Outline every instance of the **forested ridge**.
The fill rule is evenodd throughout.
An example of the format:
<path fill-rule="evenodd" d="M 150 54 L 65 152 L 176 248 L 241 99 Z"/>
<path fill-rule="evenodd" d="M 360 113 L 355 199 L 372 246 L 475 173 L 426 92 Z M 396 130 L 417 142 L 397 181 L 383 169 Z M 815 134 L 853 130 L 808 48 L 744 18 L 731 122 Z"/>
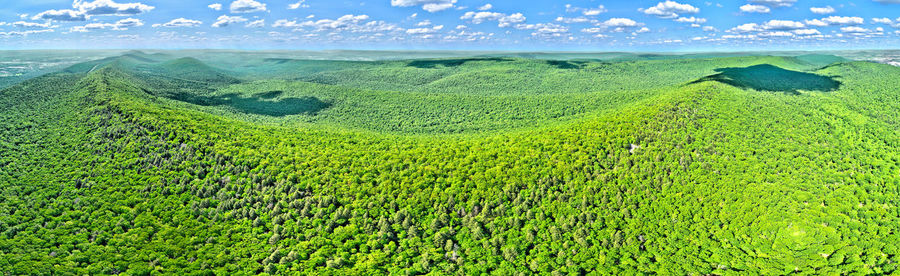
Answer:
<path fill-rule="evenodd" d="M 749 57 L 607 63 L 585 61 L 572 68 L 543 60 L 491 59 L 342 63 L 317 69 L 307 61 L 278 61 L 269 72 L 250 67 L 256 74 L 213 68 L 196 59 L 169 59 L 159 56 L 131 54 L 32 79 L 0 91 L 0 243 L 0 270 L 7 274 L 322 274 L 326 275 L 417 274 L 653 274 L 888 274 L 897 272 L 900 219 L 896 203 L 900 194 L 900 68 L 864 62 L 817 64 L 809 58 Z M 536 89 L 514 93 L 513 83 L 483 76 L 577 85 L 582 88 Z M 760 67 L 788 77 L 810 76 L 788 88 L 758 79 Z M 441 75 L 426 82 L 405 79 L 421 72 Z M 603 81 L 634 72 L 645 72 L 642 79 Z M 838 83 L 835 89 L 822 89 L 821 77 Z"/>

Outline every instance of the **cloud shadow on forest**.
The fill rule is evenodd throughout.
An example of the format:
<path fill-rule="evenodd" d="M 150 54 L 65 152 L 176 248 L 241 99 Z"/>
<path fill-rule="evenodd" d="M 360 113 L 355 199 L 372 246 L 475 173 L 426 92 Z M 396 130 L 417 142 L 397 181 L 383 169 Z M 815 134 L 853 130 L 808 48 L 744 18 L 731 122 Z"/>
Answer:
<path fill-rule="evenodd" d="M 739 68 L 735 67 L 714 69 L 718 74 L 708 76 L 697 80 L 691 83 L 696 83 L 708 81 L 717 81 L 737 87 L 745 89 L 752 89 L 763 91 L 783 92 L 787 94 L 800 95 L 800 91 L 811 91 L 830 92 L 838 89 L 841 83 L 832 77 L 824 76 L 815 74 L 784 69 L 770 64 L 762 64 L 752 66 Z"/>
<path fill-rule="evenodd" d="M 275 99 L 283 94 L 283 91 L 267 91 L 269 92 L 256 93 L 249 97 L 242 97 L 242 95 L 236 93 L 232 93 L 215 96 L 201 96 L 184 93 L 175 94 L 171 98 L 182 101 L 203 106 L 228 106 L 244 113 L 281 117 L 282 116 L 302 114 L 315 115 L 317 112 L 330 107 L 332 105 L 322 101 L 315 97 L 308 97 Z"/>
<path fill-rule="evenodd" d="M 549 65 L 557 67 L 559 69 L 581 69 L 589 62 L 585 61 L 577 61 L 555 60 L 546 60 L 545 62 Z"/>
<path fill-rule="evenodd" d="M 442 59 L 420 60 L 414 60 L 409 62 L 407 66 L 426 69 L 437 68 L 438 64 L 444 67 L 455 67 L 463 65 L 468 62 L 479 61 L 484 61 L 501 62 L 512 61 L 512 59 L 504 58 L 463 58 L 461 59 Z"/>

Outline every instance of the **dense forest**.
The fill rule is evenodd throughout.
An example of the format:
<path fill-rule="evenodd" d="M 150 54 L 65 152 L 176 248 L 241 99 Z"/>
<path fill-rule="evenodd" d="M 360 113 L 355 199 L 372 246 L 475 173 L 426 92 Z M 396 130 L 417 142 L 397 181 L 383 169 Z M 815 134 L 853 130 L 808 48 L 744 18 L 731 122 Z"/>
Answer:
<path fill-rule="evenodd" d="M 382 275 L 672 274 L 737 275 L 749 274 L 858 275 L 899 273 L 900 254 L 900 68 L 821 55 L 791 57 L 753 56 L 608 61 L 586 60 L 546 60 L 510 57 L 373 61 L 322 61 L 264 58 L 244 60 L 240 65 L 220 67 L 228 61 L 131 52 L 74 66 L 0 89 L 0 271 L 7 275 L 33 274 L 224 275 Z"/>

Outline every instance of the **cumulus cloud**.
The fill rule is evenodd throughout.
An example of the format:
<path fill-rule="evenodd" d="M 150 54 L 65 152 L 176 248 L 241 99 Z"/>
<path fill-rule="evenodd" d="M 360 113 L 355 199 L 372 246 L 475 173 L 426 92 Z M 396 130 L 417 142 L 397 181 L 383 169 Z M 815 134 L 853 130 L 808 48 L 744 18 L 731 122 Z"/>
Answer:
<path fill-rule="evenodd" d="M 792 32 L 798 35 L 816 35 L 821 34 L 820 31 L 819 31 L 815 29 L 797 29 L 799 30 L 795 30 Z"/>
<path fill-rule="evenodd" d="M 622 32 L 639 27 L 643 26 L 644 24 L 628 18 L 611 18 L 596 25 L 598 26 L 594 28 L 589 28 L 580 30 L 587 33 L 612 32 Z M 650 32 L 649 28 L 643 27 L 645 28 L 638 29 L 635 33 Z"/>
<path fill-rule="evenodd" d="M 812 7 L 811 6 L 810 11 L 817 14 L 830 14 L 835 12 L 836 11 L 833 7 L 829 6 L 825 6 L 827 7 Z"/>
<path fill-rule="evenodd" d="M 47 20 L 70 21 L 84 21 L 92 16 L 103 16 L 107 15 L 126 16 L 134 15 L 148 12 L 156 8 L 139 2 L 131 3 L 118 3 L 111 0 L 97 0 L 89 2 L 82 0 L 74 0 L 72 6 L 73 9 L 49 10 L 37 14 L 32 17 L 33 21 L 41 19 Z"/>
<path fill-rule="evenodd" d="M 757 5 L 747 4 L 740 7 L 741 12 L 748 13 L 768 13 L 771 11 L 770 8 L 762 5 Z"/>
<path fill-rule="evenodd" d="M 151 26 L 155 28 L 158 27 L 194 27 L 198 26 L 202 24 L 202 21 L 195 20 L 183 18 L 177 18 L 165 23 L 159 24 L 154 24 Z"/>
<path fill-rule="evenodd" d="M 90 23 L 83 26 L 77 26 L 70 28 L 70 32 L 87 32 L 92 30 L 109 29 L 119 31 L 127 30 L 132 27 L 136 27 L 143 26 L 143 22 L 141 20 L 133 18 L 127 18 L 114 22 L 116 23 Z"/>
<path fill-rule="evenodd" d="M 675 18 L 679 16 L 679 14 L 690 13 L 697 13 L 701 10 L 689 4 L 684 4 L 672 1 L 666 1 L 664 2 L 660 2 L 655 6 L 648 8 L 644 9 L 642 8 L 637 10 L 649 15 L 654 15 L 663 18 Z"/>
<path fill-rule="evenodd" d="M 262 19 L 258 20 L 252 21 L 246 24 L 245 27 L 250 28 L 260 28 L 265 26 L 265 21 Z"/>
<path fill-rule="evenodd" d="M 733 28 L 728 31 L 733 32 L 744 33 L 749 32 L 760 31 L 764 29 L 758 24 L 754 23 L 746 23 L 741 25 L 740 25 Z"/>
<path fill-rule="evenodd" d="M 42 30 L 36 30 L 16 31 L 4 32 L 0 32 L 0 36 L 6 37 L 17 36 L 27 36 L 31 34 L 54 32 L 54 30 L 52 29 L 44 29 Z"/>
<path fill-rule="evenodd" d="M 262 12 L 267 11 L 266 4 L 253 0 L 235 0 L 230 4 L 229 8 L 232 13 L 245 13 Z"/>
<path fill-rule="evenodd" d="M 843 25 L 858 25 L 863 24 L 865 20 L 863 18 L 859 17 L 835 16 L 831 16 L 821 19 L 805 20 L 805 24 L 822 27 L 826 26 Z"/>
<path fill-rule="evenodd" d="M 597 23 L 600 21 L 598 20 L 585 17 L 578 17 L 572 18 L 562 17 L 558 17 L 554 20 L 557 22 L 560 22 L 568 24 L 577 23 Z"/>
<path fill-rule="evenodd" d="M 871 30 L 864 28 L 856 26 L 847 26 L 849 27 L 844 27 L 840 28 L 841 31 L 845 33 L 866 33 L 871 32 Z"/>
<path fill-rule="evenodd" d="M 551 23 L 540 23 L 536 24 L 518 24 L 514 27 L 517 29 L 526 30 L 532 30 L 531 35 L 535 37 L 542 38 L 553 38 L 568 37 L 568 33 L 569 31 L 568 27 L 562 25 Z"/>
<path fill-rule="evenodd" d="M 208 5 L 209 8 L 214 10 L 218 11 L 222 9 L 222 4 L 218 3 L 216 3 Z"/>
<path fill-rule="evenodd" d="M 570 4 L 566 4 L 565 6 L 566 8 L 566 12 L 573 13 L 579 12 L 586 16 L 593 16 L 598 15 L 607 11 L 607 9 L 602 5 L 597 6 L 599 7 L 593 8 L 586 8 L 576 7 Z"/>
<path fill-rule="evenodd" d="M 770 20 L 763 24 L 762 27 L 767 30 L 787 30 L 800 29 L 806 27 L 805 24 L 800 22 L 787 20 Z"/>
<path fill-rule="evenodd" d="M 703 18 L 689 17 L 680 17 L 675 20 L 676 22 L 687 23 L 701 24 L 707 22 L 707 19 Z"/>
<path fill-rule="evenodd" d="M 48 10 L 37 14 L 32 17 L 32 20 L 38 20 L 43 19 L 47 20 L 70 21 L 85 21 L 87 16 L 79 11 L 65 9 L 63 10 Z"/>
<path fill-rule="evenodd" d="M 247 19 L 241 16 L 232 16 L 222 15 L 217 18 L 215 22 L 210 26 L 218 28 L 221 27 L 225 27 L 231 24 L 238 23 L 240 23 L 248 21 Z"/>
<path fill-rule="evenodd" d="M 288 9 L 290 9 L 307 8 L 310 6 L 306 4 L 305 3 L 306 0 L 300 0 L 300 1 L 288 5 Z"/>
<path fill-rule="evenodd" d="M 21 21 L 10 23 L 12 26 L 21 28 L 38 29 L 44 29 L 57 27 L 48 22 L 44 23 L 31 22 Z"/>
<path fill-rule="evenodd" d="M 293 28 L 300 27 L 300 25 L 295 21 L 290 21 L 285 19 L 281 19 L 276 21 L 272 25 L 272 27 L 276 27 Z"/>
<path fill-rule="evenodd" d="M 440 30 L 445 26 L 442 25 L 437 25 L 439 26 L 435 26 L 428 28 L 419 28 L 407 29 L 406 32 L 408 34 L 431 34 L 435 33 Z"/>
<path fill-rule="evenodd" d="M 391 5 L 394 6 L 401 7 L 422 6 L 422 9 L 432 13 L 448 9 L 453 7 L 457 0 L 391 0 Z"/>
<path fill-rule="evenodd" d="M 886 24 L 891 26 L 895 28 L 900 28 L 900 18 L 898 18 L 894 20 L 892 20 L 888 18 L 871 18 L 874 23 Z"/>
<path fill-rule="evenodd" d="M 94 15 L 112 15 L 125 16 L 139 14 L 153 10 L 155 7 L 139 3 L 117 3 L 111 0 L 96 0 L 92 2 L 88 2 L 80 0 L 75 0 L 72 7 L 89 16 Z"/>
<path fill-rule="evenodd" d="M 751 3 L 753 3 L 765 5 L 771 7 L 791 7 L 798 0 L 750 0 Z"/>
<path fill-rule="evenodd" d="M 787 20 L 770 20 L 762 24 L 752 23 L 747 23 L 740 25 L 728 30 L 728 32 L 737 33 L 760 32 L 764 32 L 792 30 L 801 29 L 806 27 L 805 24 L 800 22 Z"/>
<path fill-rule="evenodd" d="M 465 13 L 464 15 L 459 18 L 462 20 L 468 20 L 474 24 L 480 24 L 487 21 L 498 21 L 498 27 L 508 27 L 514 24 L 525 22 L 526 18 L 523 14 L 519 13 L 511 14 L 506 14 L 495 12 L 474 12 L 470 11 Z"/>
<path fill-rule="evenodd" d="M 640 23 L 628 18 L 612 18 L 600 24 L 601 26 L 610 27 L 635 27 L 640 25 Z"/>
<path fill-rule="evenodd" d="M 887 18 L 872 18 L 872 21 L 876 23 L 887 24 L 892 24 L 893 22 L 891 19 Z"/>
<path fill-rule="evenodd" d="M 308 28 L 318 32 L 326 31 L 331 32 L 336 32 L 345 31 L 355 33 L 388 32 L 397 32 L 405 30 L 395 24 L 379 21 L 371 21 L 365 22 L 369 19 L 369 15 L 356 15 L 348 14 L 335 19 L 324 19 L 313 21 L 312 20 L 303 22 L 291 21 L 283 19 L 277 20 L 271 27 L 292 28 L 296 31 L 304 31 Z"/>
<path fill-rule="evenodd" d="M 479 7 L 478 10 L 483 11 L 489 10 L 493 8 L 492 4 L 489 3 Z"/>

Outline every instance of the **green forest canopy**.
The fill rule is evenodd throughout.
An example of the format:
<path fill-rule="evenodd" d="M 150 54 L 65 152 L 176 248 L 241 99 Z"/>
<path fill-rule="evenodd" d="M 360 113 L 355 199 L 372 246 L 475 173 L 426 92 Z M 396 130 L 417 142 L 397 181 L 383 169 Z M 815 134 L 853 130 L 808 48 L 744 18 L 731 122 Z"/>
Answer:
<path fill-rule="evenodd" d="M 0 257 L 0 270 L 10 274 L 424 274 L 764 274 L 896 274 L 900 224 L 897 201 L 900 196 L 900 92 L 900 68 L 865 62 L 849 62 L 820 56 L 794 57 L 752 56 L 630 61 L 555 61 L 509 57 L 361 62 L 249 58 L 243 66 L 215 67 L 220 61 L 131 52 L 125 55 L 84 63 L 0 90 Z"/>

